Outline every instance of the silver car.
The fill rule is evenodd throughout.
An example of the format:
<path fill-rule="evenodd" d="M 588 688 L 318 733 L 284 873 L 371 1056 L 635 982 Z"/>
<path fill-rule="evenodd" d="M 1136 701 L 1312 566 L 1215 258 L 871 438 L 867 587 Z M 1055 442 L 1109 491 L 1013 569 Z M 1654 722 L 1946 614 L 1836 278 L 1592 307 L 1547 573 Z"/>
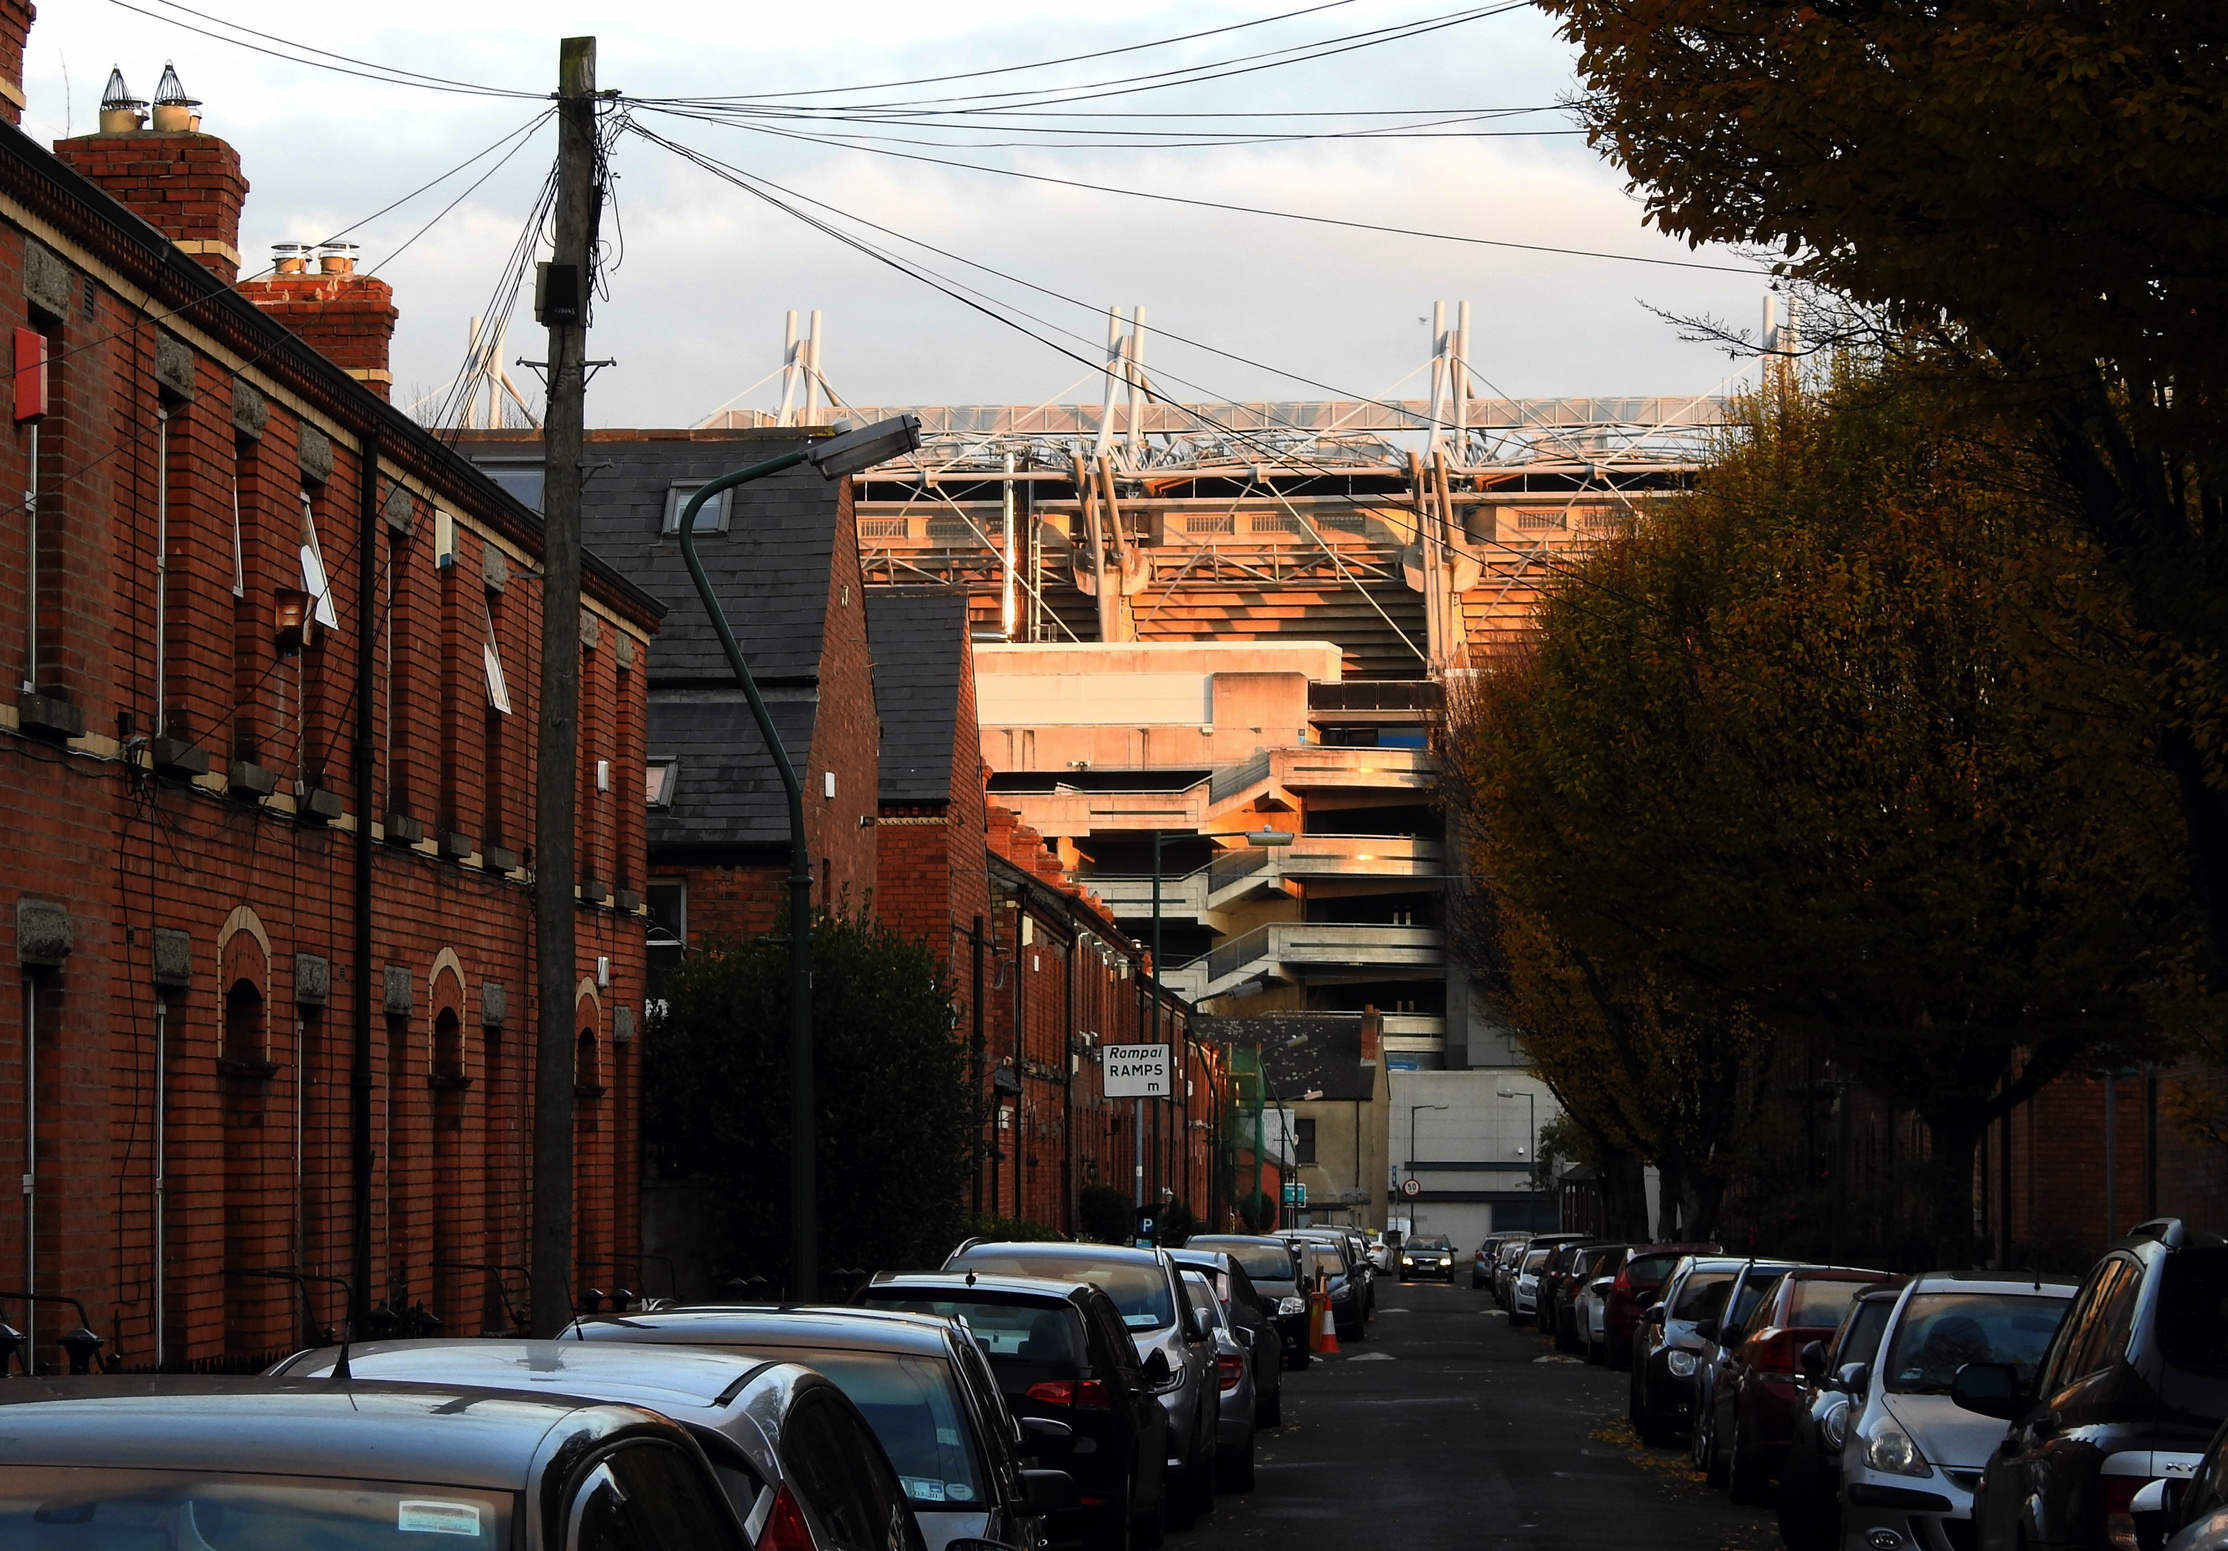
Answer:
<path fill-rule="evenodd" d="M 1225 1490 L 1247 1491 L 1253 1488 L 1256 1402 L 1254 1366 L 1249 1348 L 1241 1339 L 1206 1274 L 1188 1269 L 1183 1274 L 1184 1291 L 1195 1309 L 1205 1312 L 1214 1324 L 1219 1405 L 1216 1453 L 1218 1484 Z"/>
<path fill-rule="evenodd" d="M 1540 1273 L 1553 1253 L 1551 1249 L 1530 1250 L 1524 1255 L 1514 1278 L 1509 1310 L 1509 1320 L 1512 1325 L 1520 1325 L 1534 1320 L 1537 1315 L 1537 1298 Z"/>
<path fill-rule="evenodd" d="M 968 1242 L 953 1254 L 942 1269 L 1089 1282 L 1108 1294 L 1122 1315 L 1146 1375 L 1168 1416 L 1168 1521 L 1174 1528 L 1189 1528 L 1197 1514 L 1213 1509 L 1219 1397 L 1212 1321 L 1190 1310 L 1179 1289 L 1177 1268 L 1165 1251 L 1109 1245 L 1056 1242 Z"/>
<path fill-rule="evenodd" d="M 1851 1416 L 1841 1457 L 1842 1551 L 1950 1551 L 1972 1544 L 1972 1496 L 1983 1469 L 2007 1432 L 2007 1423 L 1957 1407 L 1949 1392 L 1958 1369 L 1969 1363 L 2007 1363 L 2031 1382 L 2076 1290 L 2069 1284 L 1987 1272 L 1929 1274 L 1912 1280 L 1897 1300 L 1861 1392 L 1852 1396 Z"/>

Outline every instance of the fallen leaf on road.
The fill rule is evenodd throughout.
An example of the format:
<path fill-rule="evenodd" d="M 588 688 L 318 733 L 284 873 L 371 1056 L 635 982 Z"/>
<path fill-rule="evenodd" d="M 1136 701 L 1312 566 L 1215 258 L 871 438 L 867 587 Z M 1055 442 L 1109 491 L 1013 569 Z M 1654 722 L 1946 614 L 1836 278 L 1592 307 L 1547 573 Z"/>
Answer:
<path fill-rule="evenodd" d="M 1583 1359 L 1563 1354 L 1549 1353 L 1533 1359 L 1534 1364 L 1552 1363 L 1571 1364 L 1581 1364 Z"/>

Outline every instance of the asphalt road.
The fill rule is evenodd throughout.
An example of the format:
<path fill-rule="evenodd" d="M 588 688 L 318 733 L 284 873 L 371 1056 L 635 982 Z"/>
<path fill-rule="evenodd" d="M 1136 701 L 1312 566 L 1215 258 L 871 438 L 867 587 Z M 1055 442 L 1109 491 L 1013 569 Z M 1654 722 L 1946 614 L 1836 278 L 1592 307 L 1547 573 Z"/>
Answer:
<path fill-rule="evenodd" d="M 1170 1551 L 1271 1548 L 1286 1551 L 1396 1544 L 1403 1550 L 1632 1547 L 1661 1551 L 1776 1551 L 1779 1542 L 1771 1510 L 1735 1508 L 1690 1470 L 1683 1450 L 1645 1450 L 1625 1425 L 1626 1376 L 1564 1358 L 1531 1329 L 1512 1330 L 1486 1294 L 1468 1289 L 1466 1267 L 1455 1286 L 1380 1280 L 1378 1310 L 1367 1339 L 1284 1377 L 1284 1427 L 1259 1437 L 1255 1491 L 1220 1496 L 1216 1512 L 1188 1534 L 1170 1535 Z"/>

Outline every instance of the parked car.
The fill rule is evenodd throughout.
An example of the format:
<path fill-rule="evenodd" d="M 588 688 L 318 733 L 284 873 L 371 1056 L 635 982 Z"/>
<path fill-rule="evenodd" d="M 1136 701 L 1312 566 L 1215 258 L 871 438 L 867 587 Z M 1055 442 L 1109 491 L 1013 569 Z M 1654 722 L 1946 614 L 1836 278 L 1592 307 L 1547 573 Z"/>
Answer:
<path fill-rule="evenodd" d="M 1715 1243 L 1659 1243 L 1631 1248 L 1618 1268 L 1616 1279 L 1604 1304 L 1605 1360 L 1613 1371 L 1628 1368 L 1632 1361 L 1634 1338 L 1643 1310 L 1659 1296 L 1664 1282 L 1687 1255 L 1714 1255 L 1722 1252 Z"/>
<path fill-rule="evenodd" d="M 1270 1236 L 1202 1235 L 1187 1240 L 1186 1250 L 1217 1251 L 1231 1255 L 1242 1267 L 1265 1307 L 1272 1309 L 1285 1363 L 1290 1368 L 1306 1368 L 1311 1358 L 1306 1290 L 1301 1284 L 1302 1270 L 1299 1254 L 1288 1241 Z"/>
<path fill-rule="evenodd" d="M 1603 1269 L 1619 1260 L 1629 1247 L 1621 1244 L 1584 1244 L 1567 1251 L 1563 1260 L 1563 1269 L 1556 1275 L 1549 1303 L 1551 1318 L 1548 1326 L 1560 1351 L 1582 1353 L 1587 1340 L 1578 1323 L 1578 1303 L 1587 1286 Z"/>
<path fill-rule="evenodd" d="M 1718 1385 L 1730 1362 L 1732 1350 L 1754 1326 L 1755 1313 L 1793 1267 L 1788 1262 L 1752 1260 L 1742 1267 L 1715 1314 L 1697 1323 L 1694 1372 L 1690 1381 L 1694 1403 L 1689 1428 L 1691 1458 L 1713 1487 L 1724 1487 L 1725 1461 L 1722 1436 L 1715 1427 Z"/>
<path fill-rule="evenodd" d="M 1182 1274 L 1182 1286 L 1189 1301 L 1211 1321 L 1215 1332 L 1218 1405 L 1215 1456 L 1218 1484 L 1224 1490 L 1251 1491 L 1254 1480 L 1256 1396 L 1249 1348 L 1238 1339 L 1206 1272 L 1186 1269 Z"/>
<path fill-rule="evenodd" d="M 2130 1517 L 2139 1546 L 2167 1551 L 2228 1551 L 2228 1426 L 2215 1433 L 2186 1483 L 2159 1477 L 2139 1488 L 2130 1501 Z"/>
<path fill-rule="evenodd" d="M 1052 1515 L 1053 1536 L 1118 1551 L 1131 1541 L 1148 1546 L 1160 1544 L 1166 1513 L 1167 1460 L 1171 1454 L 1168 1415 L 1146 1378 L 1122 1315 L 1104 1291 L 1089 1281 L 939 1273 L 878 1274 L 858 1295 L 862 1305 L 964 1322 L 1038 1458 L 1061 1463 L 1075 1480 L 1080 1501 L 1075 1513 Z M 1067 1427 L 1072 1435 L 1068 1442 L 1044 1435 L 1044 1422 Z"/>
<path fill-rule="evenodd" d="M 2214 1435 L 2228 1414 L 2228 1242 L 2171 1218 L 2142 1224 L 2092 1268 L 2038 1372 L 2017 1367 L 2020 1354 L 1977 1356 L 1953 1378 L 1953 1399 L 1972 1420 L 2008 1419 L 2001 1446 L 1988 1456 L 1975 1515 L 1982 1547 L 2133 1544 L 2135 1500 L 2151 1482 L 2167 1482 L 2146 1512 L 2162 1513 L 2214 1446 Z"/>
<path fill-rule="evenodd" d="M 1405 1236 L 1403 1230 L 1393 1228 L 1367 1234 L 1368 1252 L 1372 1266 L 1379 1274 L 1392 1272 Z"/>
<path fill-rule="evenodd" d="M 1398 1258 L 1398 1277 L 1402 1281 L 1427 1277 L 1452 1283 L 1453 1277 L 1454 1245 L 1443 1235 L 1409 1239 L 1401 1248 Z"/>
<path fill-rule="evenodd" d="M 1171 1254 L 1180 1267 L 1203 1271 L 1216 1293 L 1223 1319 L 1246 1351 L 1251 1374 L 1250 1390 L 1254 1402 L 1253 1422 L 1261 1427 L 1281 1425 L 1281 1378 L 1283 1367 L 1283 1344 L 1276 1309 L 1260 1295 L 1241 1263 L 1229 1252 L 1211 1247 L 1195 1249 L 1188 1246 Z M 1224 1387 L 1224 1410 L 1227 1423 L 1228 1387 Z"/>
<path fill-rule="evenodd" d="M 1889 1273 L 1842 1267 L 1801 1267 L 1783 1274 L 1750 1313 L 1738 1317 L 1739 1330 L 1722 1329 L 1717 1338 L 1727 1355 L 1712 1388 L 1708 1431 L 1733 1501 L 1744 1504 L 1762 1504 L 1785 1456 L 1791 1433 L 1800 1355 L 1804 1348 L 1832 1336 L 1860 1292 L 1890 1282 Z"/>
<path fill-rule="evenodd" d="M 1529 1250 L 1531 1234 L 1513 1236 L 1502 1244 L 1489 1278 L 1489 1286 L 1495 1300 L 1505 1312 L 1513 1307 L 1514 1285 L 1524 1257 Z"/>
<path fill-rule="evenodd" d="M 1543 1269 L 1553 1254 L 1552 1246 L 1526 1250 L 1518 1266 L 1511 1285 L 1511 1295 L 1507 1310 L 1510 1326 L 1520 1327 L 1532 1323 L 1537 1315 L 1537 1298 Z"/>
<path fill-rule="evenodd" d="M 1585 1359 L 1591 1365 L 1605 1365 L 1607 1361 L 1607 1307 L 1609 1295 L 1615 1284 L 1615 1273 L 1601 1269 L 1621 1258 L 1621 1253 L 1597 1263 L 1590 1278 L 1579 1293 L 1574 1313 L 1574 1323 Z"/>
<path fill-rule="evenodd" d="M 1906 1285 L 1890 1317 L 1878 1358 L 1853 1404 L 1840 1475 L 1844 1544 L 1972 1545 L 1974 1490 L 2006 1434 L 2006 1420 L 1961 1408 L 1951 1392 L 1961 1369 L 1984 1364 L 2031 1394 L 2036 1377 L 2077 1288 L 2072 1281 L 1991 1271 L 1925 1274 Z"/>
<path fill-rule="evenodd" d="M 923 1551 L 925 1543 L 906 1489 L 862 1411 L 830 1379 L 803 1366 L 693 1349 L 654 1351 L 574 1341 L 525 1341 L 502 1338 L 435 1338 L 352 1344 L 347 1355 L 352 1379 L 414 1386 L 446 1395 L 501 1392 L 556 1393 L 587 1401 L 645 1407 L 688 1429 L 718 1472 L 739 1515 L 765 1523 L 800 1520 L 815 1547 L 851 1545 L 861 1533 L 890 1551 Z M 340 1354 L 336 1347 L 299 1352 L 271 1369 L 271 1378 L 330 1381 Z"/>
<path fill-rule="evenodd" d="M 1497 1260 L 1503 1247 L 1508 1243 L 1529 1236 L 1510 1233 L 1489 1235 L 1472 1256 L 1470 1285 L 1473 1290 L 1485 1290 L 1491 1287 Z"/>
<path fill-rule="evenodd" d="M 1338 1330 L 1342 1339 L 1359 1339 L 1366 1334 L 1367 1321 L 1374 1313 L 1374 1271 L 1366 1252 L 1366 1242 L 1349 1230 L 1337 1228 L 1286 1229 L 1279 1235 L 1295 1243 L 1319 1243 L 1334 1246 L 1342 1258 L 1348 1283 L 1352 1290 L 1350 1306 L 1353 1323 L 1351 1332 L 1343 1326 Z"/>
<path fill-rule="evenodd" d="M 1776 1500 L 1779 1529 L 1788 1551 L 1836 1551 L 1840 1544 L 1840 1462 L 1854 1395 L 1864 1389 L 1890 1314 L 1901 1296 L 1898 1282 L 1858 1293 L 1836 1331 L 1824 1341 L 1809 1343 L 1798 1354 L 1798 1374 L 1789 1446 L 1780 1468 Z"/>
<path fill-rule="evenodd" d="M 11 1380 L 0 1387 L 8 1443 L 0 1473 L 0 1545 L 146 1547 L 364 1545 L 415 1532 L 448 1551 L 562 1551 L 573 1545 L 606 1544 L 620 1507 L 647 1520 L 661 1543 L 724 1551 L 812 1551 L 822 1512 L 764 1478 L 751 1454 L 718 1441 L 712 1456 L 693 1430 L 647 1409 L 554 1393 L 518 1394 L 455 1386 L 275 1378 L 110 1377 Z M 858 1544 L 880 1551 L 904 1551 L 911 1519 L 900 1506 Z M 862 1488 L 825 1501 L 829 1515 L 869 1510 Z M 836 1392 L 824 1381 L 791 1369 L 796 1393 Z M 67 1522 L 95 1526 L 90 1536 L 61 1541 Z M 799 1450 L 799 1476 L 819 1467 Z"/>
<path fill-rule="evenodd" d="M 1635 1432 L 1650 1446 L 1668 1445 L 1691 1420 L 1693 1399 L 1692 1382 L 1701 1341 L 1695 1329 L 1698 1322 L 1718 1315 L 1738 1273 L 1748 1263 L 1745 1257 L 1684 1255 L 1664 1284 L 1661 1297 L 1647 1308 L 1636 1331 L 1629 1389 L 1629 1415 Z"/>
<path fill-rule="evenodd" d="M 1293 1240 L 1294 1247 L 1313 1286 L 1323 1288 L 1328 1298 L 1334 1330 L 1340 1340 L 1359 1340 L 1363 1333 L 1359 1284 L 1340 1244 L 1323 1241 Z"/>
<path fill-rule="evenodd" d="M 1021 1434 L 982 1352 L 953 1321 L 923 1315 L 853 1309 L 696 1307 L 580 1320 L 569 1335 L 585 1342 L 692 1347 L 808 1366 L 838 1384 L 873 1427 L 903 1485 L 930 1551 L 960 1539 L 990 1539 L 1029 1547 L 1039 1538 L 1046 1513 L 1075 1507 L 1072 1481 L 1052 1482 L 1024 1466 L 1015 1449 Z M 1032 1422 L 1037 1435 L 1060 1436 L 1067 1428 Z"/>
<path fill-rule="evenodd" d="M 1526 1240 L 1522 1251 L 1511 1265 L 1505 1280 L 1503 1306 L 1509 1314 L 1513 1323 L 1523 1323 L 1533 1317 L 1535 1311 L 1529 1303 L 1520 1312 L 1517 1304 L 1516 1289 L 1531 1251 L 1554 1251 L 1567 1244 L 1586 1241 L 1592 1236 L 1580 1233 L 1534 1234 Z"/>
<path fill-rule="evenodd" d="M 1165 1251 L 1108 1245 L 1031 1242 L 988 1242 L 966 1245 L 946 1261 L 946 1271 L 1092 1281 L 1110 1296 L 1130 1333 L 1146 1376 L 1167 1411 L 1170 1482 L 1166 1496 L 1169 1524 L 1187 1529 L 1198 1514 L 1212 1509 L 1214 1497 L 1214 1445 L 1219 1404 L 1211 1326 L 1187 1319 L 1174 1264 Z"/>

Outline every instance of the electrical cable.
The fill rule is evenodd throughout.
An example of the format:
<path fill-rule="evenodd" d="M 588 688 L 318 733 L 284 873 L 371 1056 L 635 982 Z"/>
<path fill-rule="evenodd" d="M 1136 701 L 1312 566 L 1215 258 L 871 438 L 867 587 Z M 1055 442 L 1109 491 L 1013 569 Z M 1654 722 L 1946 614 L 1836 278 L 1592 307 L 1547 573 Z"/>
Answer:
<path fill-rule="evenodd" d="M 758 133 L 876 155 L 991 174 L 1016 179 L 1183 206 L 1254 215 L 1318 225 L 1476 246 L 1767 278 L 1769 272 L 1758 268 L 1614 253 L 1446 233 L 1125 188 L 866 145 L 856 145 L 795 131 L 779 130 L 668 108 L 645 105 L 647 111 L 731 125 Z"/>
<path fill-rule="evenodd" d="M 110 0 L 111 4 L 167 25 L 175 26 L 204 37 L 286 61 L 387 84 L 411 86 L 453 94 L 536 99 L 548 98 L 551 93 L 496 87 L 435 77 L 355 59 L 266 33 L 178 4 L 176 0 L 152 0 L 156 3 L 272 43 L 346 62 L 346 66 L 305 59 L 201 28 L 123 0 Z"/>

